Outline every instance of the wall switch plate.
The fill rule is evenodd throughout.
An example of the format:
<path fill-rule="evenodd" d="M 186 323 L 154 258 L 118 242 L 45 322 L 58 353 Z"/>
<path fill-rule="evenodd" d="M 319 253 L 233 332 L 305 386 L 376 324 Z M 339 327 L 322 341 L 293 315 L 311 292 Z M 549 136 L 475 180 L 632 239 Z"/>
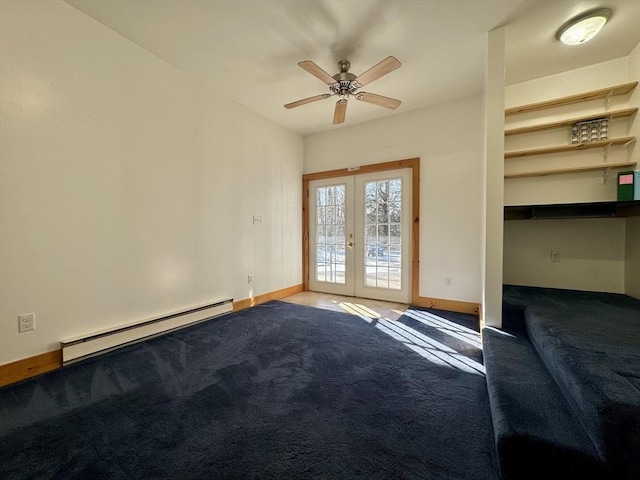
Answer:
<path fill-rule="evenodd" d="M 553 251 L 552 249 L 551 254 L 551 262 L 560 262 L 559 253 L 558 251 Z"/>
<path fill-rule="evenodd" d="M 19 331 L 20 333 L 28 331 L 35 330 L 35 313 L 30 313 L 26 314 L 18 315 L 19 327 Z"/>

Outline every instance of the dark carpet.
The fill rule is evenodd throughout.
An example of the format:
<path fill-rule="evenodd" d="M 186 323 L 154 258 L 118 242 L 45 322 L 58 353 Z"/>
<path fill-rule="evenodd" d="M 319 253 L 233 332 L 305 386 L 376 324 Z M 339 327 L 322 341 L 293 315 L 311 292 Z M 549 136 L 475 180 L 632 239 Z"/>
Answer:
<path fill-rule="evenodd" d="M 640 392 L 637 381 L 640 377 L 640 301 L 626 295 L 547 288 L 506 285 L 504 289 L 503 330 L 485 328 L 483 333 L 486 374 L 498 457 L 503 478 L 507 480 L 524 480 L 544 478 L 579 478 L 585 480 L 637 480 L 640 469 Z"/>
<path fill-rule="evenodd" d="M 335 478 L 478 480 L 498 478 L 487 392 L 476 331 L 460 319 L 448 320 L 429 311 L 411 310 L 397 322 L 361 317 L 273 301 L 91 359 L 0 390 L 0 479 L 94 479 Z"/>
<path fill-rule="evenodd" d="M 625 295 L 597 292 L 587 292 L 535 287 L 504 286 L 504 301 L 524 308 L 523 320 L 529 340 L 585 430 L 598 453 L 611 471 L 611 479 L 640 479 L 640 300 Z"/>

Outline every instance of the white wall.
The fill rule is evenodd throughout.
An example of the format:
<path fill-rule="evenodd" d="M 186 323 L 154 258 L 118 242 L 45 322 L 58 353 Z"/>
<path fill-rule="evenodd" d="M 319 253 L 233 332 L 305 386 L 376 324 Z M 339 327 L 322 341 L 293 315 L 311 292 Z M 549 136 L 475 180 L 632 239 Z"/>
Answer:
<path fill-rule="evenodd" d="M 420 281 L 420 296 L 480 303 L 481 292 L 482 153 L 483 149 L 483 95 L 478 95 L 426 108 L 402 113 L 383 119 L 337 129 L 305 137 L 304 144 L 305 151 L 304 172 L 308 173 L 417 157 L 421 158 Z M 445 276 L 453 279 L 450 286 L 445 286 Z M 352 105 L 356 107 L 377 108 L 369 105 Z"/>
<path fill-rule="evenodd" d="M 303 139 L 187 78 L 184 74 L 61 1 L 3 1 L 1 20 L 0 109 L 0 200 L 0 364 L 58 348 L 61 339 L 228 297 L 240 299 L 301 283 L 300 210 Z M 17 315 L 35 311 L 37 330 L 18 334 Z M 262 226 L 252 226 L 252 215 L 262 215 Z M 247 273 L 254 273 L 254 285 L 247 285 Z"/>
<path fill-rule="evenodd" d="M 516 84 L 507 85 L 505 91 L 505 108 L 541 101 L 607 87 L 628 81 L 628 56 L 615 59 L 560 73 Z M 572 112 L 577 106 L 570 106 Z"/>
<path fill-rule="evenodd" d="M 535 220 L 505 221 L 504 278 L 505 284 L 509 284 L 619 293 L 625 293 L 625 218 L 600 218 L 599 219 Z M 559 262 L 551 262 L 551 250 L 557 251 L 559 255 Z"/>
<path fill-rule="evenodd" d="M 625 293 L 636 298 L 640 299 L 640 217 L 630 217 L 626 219 L 625 270 Z"/>

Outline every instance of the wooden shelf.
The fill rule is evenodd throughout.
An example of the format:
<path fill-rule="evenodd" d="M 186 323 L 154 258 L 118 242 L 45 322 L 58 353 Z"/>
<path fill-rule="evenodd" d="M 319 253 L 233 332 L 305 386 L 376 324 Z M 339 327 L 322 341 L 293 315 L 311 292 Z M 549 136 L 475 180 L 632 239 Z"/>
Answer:
<path fill-rule="evenodd" d="M 596 165 L 572 167 L 561 168 L 557 169 L 550 169 L 535 171 L 522 172 L 505 174 L 504 179 L 513 178 L 521 178 L 539 176 L 553 175 L 584 172 L 590 171 L 605 170 L 611 168 L 615 169 L 622 168 L 632 167 L 636 165 L 636 162 L 625 162 L 621 163 L 604 163 Z"/>
<path fill-rule="evenodd" d="M 570 152 L 617 145 L 625 145 L 635 141 L 635 137 L 631 136 L 632 137 L 623 137 L 591 142 L 575 144 L 562 145 L 522 150 L 517 151 L 505 152 L 504 157 L 506 159 L 514 158 L 537 155 L 542 155 L 555 153 Z"/>
<path fill-rule="evenodd" d="M 638 82 L 637 81 L 606 88 L 583 93 L 525 105 L 509 108 L 505 110 L 505 116 L 514 115 L 529 112 L 533 112 L 555 107 L 574 104 L 587 101 L 601 98 L 603 99 L 610 95 L 621 95 L 629 93 L 637 86 Z"/>
<path fill-rule="evenodd" d="M 539 131 L 573 125 L 574 124 L 580 122 L 588 121 L 605 118 L 609 119 L 629 117 L 637 112 L 639 108 L 629 108 L 597 114 L 586 115 L 579 117 L 541 124 L 522 127 L 513 128 L 505 130 L 505 136 L 510 135 Z"/>
<path fill-rule="evenodd" d="M 608 218 L 640 216 L 640 201 L 612 202 L 600 202 L 565 204 L 539 205 L 526 205 L 504 206 L 504 220 L 553 219 L 586 218 Z"/>

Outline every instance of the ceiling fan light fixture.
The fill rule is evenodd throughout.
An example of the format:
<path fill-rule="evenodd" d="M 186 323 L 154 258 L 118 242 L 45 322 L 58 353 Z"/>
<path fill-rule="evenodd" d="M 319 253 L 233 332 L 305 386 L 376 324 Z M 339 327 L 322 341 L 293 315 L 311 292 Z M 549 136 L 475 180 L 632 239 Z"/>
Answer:
<path fill-rule="evenodd" d="M 579 45 L 587 42 L 593 38 L 604 26 L 612 14 L 612 10 L 605 8 L 602 8 L 590 11 L 571 20 L 563 25 L 556 34 L 556 38 L 567 45 Z"/>

